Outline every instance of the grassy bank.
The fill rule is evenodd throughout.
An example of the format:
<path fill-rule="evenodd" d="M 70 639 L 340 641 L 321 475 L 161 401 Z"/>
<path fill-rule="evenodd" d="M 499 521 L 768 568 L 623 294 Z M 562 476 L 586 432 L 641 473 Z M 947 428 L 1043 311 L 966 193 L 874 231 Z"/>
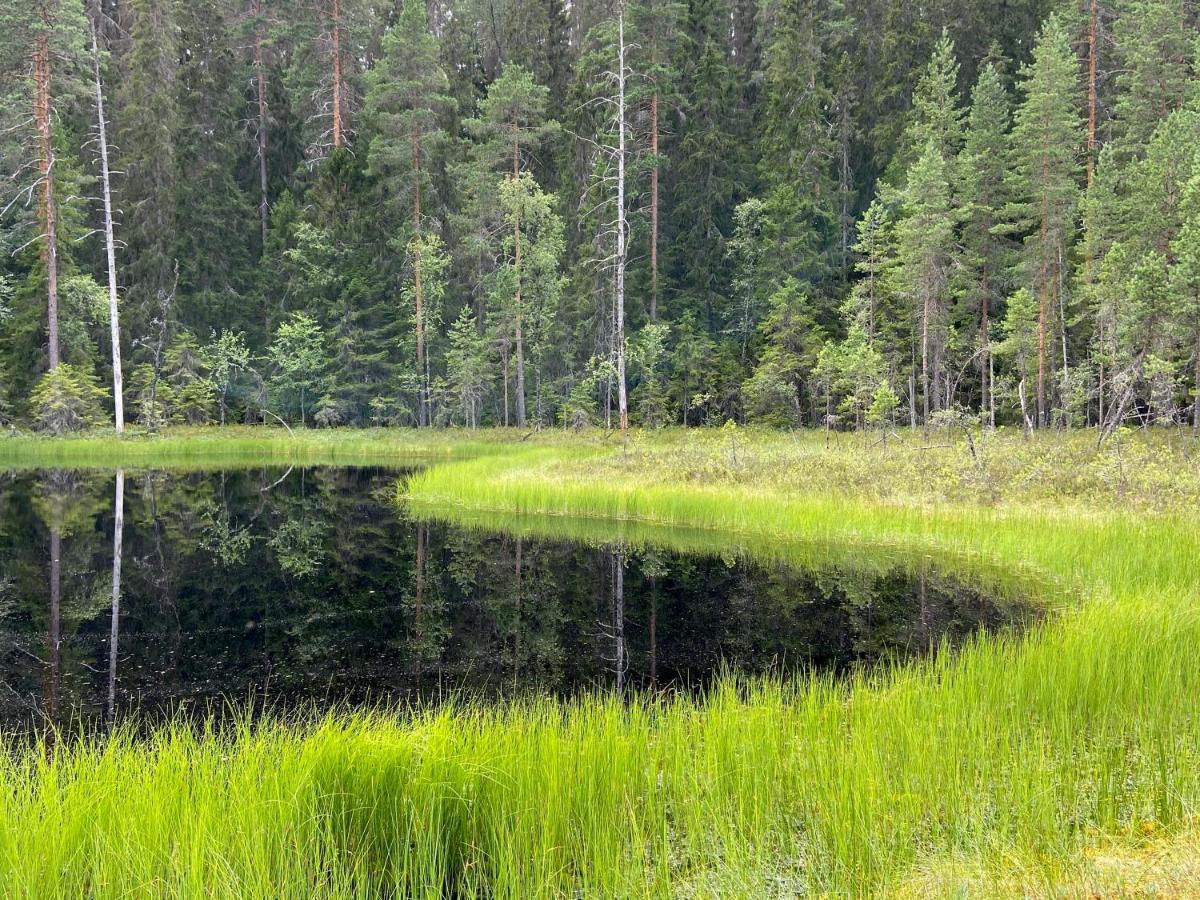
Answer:
<path fill-rule="evenodd" d="M 1056 587 L 1071 605 L 1024 636 L 979 639 L 960 653 L 843 681 L 727 682 L 703 699 L 535 701 L 492 710 L 470 705 L 419 714 L 341 716 L 206 734 L 168 728 L 147 744 L 130 736 L 11 754 L 0 766 L 0 881 L 11 896 L 345 896 L 604 897 L 858 895 L 987 896 L 1116 891 L 1152 880 L 1160 892 L 1187 891 L 1200 779 L 1198 574 L 1200 519 L 1189 507 L 1197 479 L 1194 446 L 1167 436 L 1127 437 L 1117 462 L 1089 436 L 998 437 L 971 449 L 960 439 L 827 446 L 822 435 L 670 434 L 636 438 L 626 451 L 601 438 L 533 441 L 425 469 L 403 486 L 413 513 L 539 534 L 654 542 L 684 549 L 735 544 L 756 555 L 792 558 L 847 551 L 998 573 Z"/>
<path fill-rule="evenodd" d="M 0 436 L 0 469 L 57 468 L 145 468 L 174 469 L 277 465 L 414 465 L 497 452 L 520 438 L 504 431 L 467 432 L 439 429 L 296 430 L 291 432 L 275 427 L 214 427 L 174 428 L 158 434 L 131 432 L 118 438 L 113 432 L 57 438 L 23 435 Z"/>

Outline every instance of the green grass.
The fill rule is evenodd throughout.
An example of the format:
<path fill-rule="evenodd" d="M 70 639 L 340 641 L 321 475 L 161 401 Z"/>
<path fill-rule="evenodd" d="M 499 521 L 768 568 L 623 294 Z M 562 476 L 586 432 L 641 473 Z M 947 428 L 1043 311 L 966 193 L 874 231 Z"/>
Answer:
<path fill-rule="evenodd" d="M 544 534 L 659 542 L 684 549 L 735 544 L 752 554 L 801 559 L 838 551 L 938 564 L 1054 587 L 1061 611 L 1024 635 L 981 638 L 957 653 L 850 678 L 722 683 L 701 699 L 532 701 L 491 709 L 467 703 L 436 712 L 334 715 L 319 721 L 274 722 L 222 734 L 167 727 L 146 744 L 125 731 L 107 744 L 86 740 L 12 753 L 0 767 L 0 880 L 9 896 L 335 896 L 602 897 L 859 895 L 1077 895 L 1088 883 L 1088 859 L 1097 846 L 1138 846 L 1141 834 L 1177 847 L 1194 846 L 1200 770 L 1198 573 L 1200 518 L 1187 506 L 1196 474 L 1192 446 L 1162 436 L 1125 437 L 1119 476 L 1104 482 L 1112 448 L 1094 449 L 1092 436 L 990 438 L 983 465 L 957 440 L 927 451 L 912 438 L 886 449 L 848 441 L 826 447 L 822 436 L 673 435 L 636 438 L 627 453 L 595 438 L 526 444 L 426 469 L 403 486 L 415 514 Z M 1129 459 L 1150 459 L 1176 479 L 1128 470 Z M 1047 458 L 1069 462 L 1069 472 L 1039 462 Z"/>
<path fill-rule="evenodd" d="M 502 431 L 467 432 L 441 429 L 413 430 L 382 429 L 344 430 L 296 429 L 293 434 L 275 427 L 209 427 L 173 428 L 159 434 L 132 432 L 120 437 L 111 432 L 58 438 L 24 435 L 0 436 L 0 469 L 59 468 L 114 468 L 199 469 L 216 467 L 274 465 L 412 465 L 495 452 L 518 439 Z"/>

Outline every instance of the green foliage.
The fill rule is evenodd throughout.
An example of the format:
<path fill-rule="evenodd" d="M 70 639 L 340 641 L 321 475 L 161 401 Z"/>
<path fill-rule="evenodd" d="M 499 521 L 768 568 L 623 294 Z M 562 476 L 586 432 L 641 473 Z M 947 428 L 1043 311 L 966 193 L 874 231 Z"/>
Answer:
<path fill-rule="evenodd" d="M 268 349 L 268 360 L 273 370 L 269 383 L 273 404 L 280 415 L 290 418 L 298 412 L 300 425 L 305 424 L 312 403 L 322 397 L 327 387 L 329 364 L 325 335 L 314 319 L 302 313 L 296 313 L 278 326 L 273 342 Z"/>
<path fill-rule="evenodd" d="M 966 0 L 897 5 L 875 1 L 636 0 L 623 7 L 628 54 L 626 346 L 635 351 L 646 324 L 671 323 L 649 370 L 630 359 L 629 386 L 649 422 L 816 421 L 824 395 L 810 377 L 825 342 L 833 360 L 856 325 L 883 361 L 885 381 L 908 409 L 981 409 L 1029 374 L 1015 354 L 991 354 L 1007 298 L 1027 288 L 1039 303 L 1035 422 L 1197 418 L 1195 320 L 1185 201 L 1200 133 L 1197 20 L 1185 0 L 1138 0 L 1101 6 L 1096 169 L 1084 194 L 1086 8 L 1011 0 L 1002 15 Z M 267 406 L 267 381 L 249 366 L 218 388 L 207 364 L 170 373 L 165 354 L 184 335 L 241 334 L 248 358 L 266 358 L 280 325 L 303 313 L 324 335 L 329 375 L 302 418 L 328 424 L 566 421 L 609 389 L 609 377 L 586 391 L 613 352 L 609 259 L 613 214 L 609 88 L 616 28 L 613 8 L 531 0 L 457 0 L 449 6 L 343 0 L 333 3 L 131 0 L 98 33 L 100 73 L 108 116 L 127 375 L 145 424 L 258 417 Z M 0 256 L 11 296 L 0 348 L 7 414 L 20 420 L 45 365 L 49 280 L 41 250 L 33 54 L 45 35 L 50 59 L 62 359 L 107 381 L 107 326 L 97 307 L 108 261 L 95 234 L 94 90 L 84 3 L 36 0 L 32 9 L 0 15 Z M 518 266 L 519 212 L 501 185 L 527 175 L 542 194 L 561 232 Z M 804 294 L 805 345 L 769 327 L 784 293 Z M 331 146 L 335 81 L 343 146 Z M 473 311 L 475 338 L 453 322 L 463 308 Z M 299 415 L 299 394 L 285 389 L 288 418 Z M 261 203 L 270 216 L 261 238 L 253 208 Z M 999 423 L 1023 421 L 1006 398 Z"/>
<path fill-rule="evenodd" d="M 40 432 L 57 435 L 101 426 L 107 419 L 103 406 L 106 395 L 91 373 L 64 363 L 44 375 L 34 387 L 30 395 L 30 402 L 34 427 Z"/>

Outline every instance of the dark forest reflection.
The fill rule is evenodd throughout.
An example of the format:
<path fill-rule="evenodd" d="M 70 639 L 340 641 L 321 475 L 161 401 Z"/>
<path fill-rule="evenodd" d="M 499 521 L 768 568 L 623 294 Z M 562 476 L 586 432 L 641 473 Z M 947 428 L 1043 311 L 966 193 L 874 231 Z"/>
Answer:
<path fill-rule="evenodd" d="M 1031 615 L 1025 604 L 995 600 L 935 572 L 864 571 L 836 563 L 813 571 L 635 547 L 601 547 L 492 534 L 408 521 L 392 502 L 396 471 L 297 468 L 192 474 L 55 472 L 0 475 L 0 721 L 15 728 L 47 717 L 110 723 L 134 707 L 151 713 L 228 698 L 278 704 L 351 702 L 437 696 L 454 687 L 495 695 L 534 689 L 565 694 L 598 684 L 619 689 L 699 685 L 723 663 L 749 673 L 806 667 L 837 669 L 887 656 L 923 651 L 944 637 L 955 642 L 981 628 L 996 628 Z"/>

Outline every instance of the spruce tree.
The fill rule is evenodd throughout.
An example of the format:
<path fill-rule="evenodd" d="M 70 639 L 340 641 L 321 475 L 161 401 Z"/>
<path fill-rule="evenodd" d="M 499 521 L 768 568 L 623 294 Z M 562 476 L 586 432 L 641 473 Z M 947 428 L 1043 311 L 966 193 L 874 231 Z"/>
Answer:
<path fill-rule="evenodd" d="M 991 343 L 991 321 L 999 312 L 1000 301 L 1007 293 L 1007 278 L 1012 248 L 1008 239 L 996 230 L 1002 226 L 1006 202 L 1005 179 L 1010 159 L 1009 137 L 1010 105 L 1000 74 L 993 64 L 983 67 L 973 91 L 963 150 L 958 161 L 956 194 L 959 199 L 962 228 L 961 236 L 963 275 L 959 291 L 977 327 L 982 408 L 988 424 L 995 426 L 994 370 Z"/>
<path fill-rule="evenodd" d="M 908 301 L 917 327 L 915 356 L 917 360 L 922 408 L 922 423 L 928 429 L 932 414 L 947 407 L 945 358 L 947 344 L 946 311 L 954 252 L 954 226 L 946 164 L 937 135 L 931 135 L 924 151 L 906 173 L 901 214 L 896 226 L 897 250 L 895 285 Z"/>
<path fill-rule="evenodd" d="M 127 301 L 133 309 L 135 338 L 147 338 L 152 319 L 159 317 L 162 301 L 175 295 L 176 269 L 178 174 L 176 143 L 180 124 L 176 94 L 179 54 L 174 3 L 169 0 L 131 0 L 131 47 L 126 63 L 128 68 L 123 95 L 115 116 L 119 148 L 118 167 L 126 172 L 120 184 L 120 207 L 124 212 Z"/>
<path fill-rule="evenodd" d="M 1023 233 L 1025 248 L 1018 269 L 1018 278 L 1038 299 L 1039 310 L 1036 403 L 1036 423 L 1040 426 L 1049 423 L 1048 375 L 1054 361 L 1054 326 L 1058 323 L 1064 377 L 1067 371 L 1067 301 L 1065 295 L 1069 251 L 1075 236 L 1084 133 L 1079 101 L 1078 64 L 1067 33 L 1057 16 L 1050 16 L 1042 30 L 1029 64 L 1022 69 L 1024 98 L 1016 112 L 1013 133 L 1013 161 L 1009 186 L 1013 200 L 1007 212 L 1019 233 Z"/>
<path fill-rule="evenodd" d="M 725 241 L 732 232 L 734 211 L 753 178 L 744 160 L 746 121 L 737 71 L 730 63 L 728 46 L 730 9 L 726 0 L 691 0 L 676 48 L 676 66 L 682 88 L 681 108 L 675 124 L 677 134 L 671 152 L 676 162 L 670 169 L 668 188 L 672 198 L 671 223 L 671 276 L 678 306 L 669 312 L 675 318 L 685 310 L 692 310 L 710 333 L 717 325 L 717 312 L 728 292 L 729 273 L 724 261 Z"/>
<path fill-rule="evenodd" d="M 835 164 L 838 154 L 835 89 L 832 83 L 841 5 L 838 1 L 784 0 L 779 7 L 770 44 L 766 50 L 764 80 L 764 115 L 759 174 L 765 190 L 764 242 L 767 249 L 764 275 L 776 283 L 785 272 L 818 283 L 829 274 L 838 228 L 838 196 Z"/>
<path fill-rule="evenodd" d="M 432 229 L 436 234 L 438 203 L 433 189 L 436 160 L 444 151 L 445 137 L 441 119 L 452 107 L 448 80 L 440 66 L 438 42 L 427 29 L 425 5 L 421 0 L 406 0 L 397 22 L 384 38 L 382 56 L 370 76 L 366 107 L 375 130 L 368 153 L 370 170 L 379 181 L 390 220 L 409 244 L 410 278 L 413 312 L 416 370 L 420 385 L 417 417 L 419 425 L 430 425 L 430 369 L 427 357 L 428 333 L 426 327 L 431 310 L 427 310 L 422 264 L 427 254 L 425 219 L 432 218 Z"/>

